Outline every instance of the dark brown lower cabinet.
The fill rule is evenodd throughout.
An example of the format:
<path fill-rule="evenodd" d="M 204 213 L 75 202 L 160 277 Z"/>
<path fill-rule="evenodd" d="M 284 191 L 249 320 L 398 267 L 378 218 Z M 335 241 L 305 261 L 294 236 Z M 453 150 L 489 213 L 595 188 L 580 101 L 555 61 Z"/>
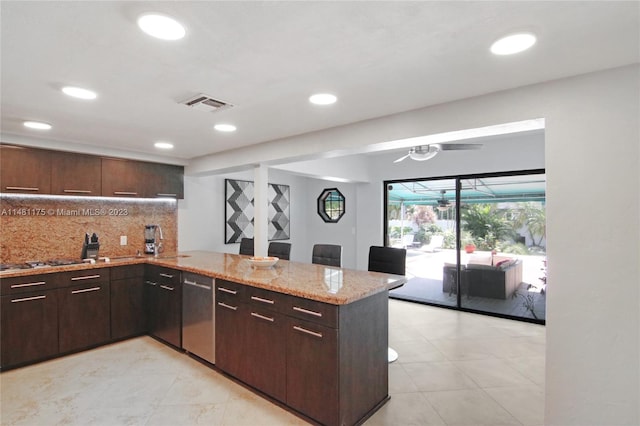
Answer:
<path fill-rule="evenodd" d="M 111 273 L 110 289 L 111 323 L 111 336 L 112 340 L 116 340 L 139 335 L 146 333 L 146 316 L 144 302 L 144 265 L 133 265 L 120 267 L 112 268 Z"/>
<path fill-rule="evenodd" d="M 287 342 L 286 365 L 287 405 L 324 424 L 331 425 L 338 424 L 338 409 L 339 404 L 338 391 L 338 362 L 339 358 L 338 347 L 338 334 L 336 330 L 313 323 L 289 317 L 286 334 Z"/>
<path fill-rule="evenodd" d="M 110 299 L 109 282 L 102 282 L 90 283 L 64 288 L 58 290 L 59 304 L 59 348 L 62 353 L 86 348 L 108 342 L 110 338 Z"/>
<path fill-rule="evenodd" d="M 182 347 L 182 290 L 180 280 L 180 271 L 168 268 L 151 265 L 147 265 L 145 275 L 144 300 L 146 307 L 148 333 L 178 348 Z"/>
<path fill-rule="evenodd" d="M 221 280 L 216 280 L 216 363 L 217 367 L 321 424 L 330 425 L 351 425 L 361 422 L 388 399 L 388 294 L 383 292 L 346 305 L 333 305 L 268 291 Z"/>
<path fill-rule="evenodd" d="M 19 365 L 54 356 L 58 353 L 58 313 L 57 290 L 25 293 L 1 297 L 1 326 L 2 340 L 0 365 L 4 368 L 10 366 Z"/>
<path fill-rule="evenodd" d="M 282 402 L 286 402 L 286 316 L 249 303 L 247 312 L 246 357 L 246 369 L 242 379 L 261 391 Z"/>

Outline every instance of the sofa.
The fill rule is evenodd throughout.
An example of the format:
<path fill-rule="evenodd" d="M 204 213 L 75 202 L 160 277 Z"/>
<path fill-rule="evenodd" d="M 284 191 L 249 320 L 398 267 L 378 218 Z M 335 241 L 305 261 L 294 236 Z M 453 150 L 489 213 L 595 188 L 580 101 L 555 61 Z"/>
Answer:
<path fill-rule="evenodd" d="M 499 299 L 506 299 L 511 297 L 522 281 L 523 274 L 522 261 L 517 259 L 494 256 L 492 264 L 490 259 L 488 264 L 470 258 L 467 264 L 461 266 L 460 277 L 461 275 L 461 287 L 462 293 L 471 296 Z M 443 271 L 443 292 L 447 292 L 451 294 L 455 293 L 456 266 L 452 264 L 445 264 Z"/>

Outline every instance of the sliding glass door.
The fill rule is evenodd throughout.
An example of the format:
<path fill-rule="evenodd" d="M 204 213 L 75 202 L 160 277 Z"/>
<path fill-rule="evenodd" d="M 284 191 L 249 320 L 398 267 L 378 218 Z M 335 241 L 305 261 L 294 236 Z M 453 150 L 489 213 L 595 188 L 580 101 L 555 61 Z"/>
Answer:
<path fill-rule="evenodd" d="M 520 172 L 385 182 L 386 217 L 385 222 L 388 246 L 407 248 L 407 285 L 391 292 L 391 297 L 541 322 L 545 319 L 546 297 L 546 277 L 545 176 L 543 171 Z"/>

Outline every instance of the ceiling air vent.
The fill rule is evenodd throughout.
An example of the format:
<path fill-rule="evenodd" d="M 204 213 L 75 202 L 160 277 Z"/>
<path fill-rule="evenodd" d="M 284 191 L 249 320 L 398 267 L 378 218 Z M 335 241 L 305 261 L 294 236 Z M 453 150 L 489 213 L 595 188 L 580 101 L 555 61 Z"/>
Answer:
<path fill-rule="evenodd" d="M 181 103 L 194 109 L 208 112 L 212 112 L 219 111 L 225 109 L 231 108 L 233 105 L 220 100 L 217 100 L 207 95 L 200 94 Z"/>

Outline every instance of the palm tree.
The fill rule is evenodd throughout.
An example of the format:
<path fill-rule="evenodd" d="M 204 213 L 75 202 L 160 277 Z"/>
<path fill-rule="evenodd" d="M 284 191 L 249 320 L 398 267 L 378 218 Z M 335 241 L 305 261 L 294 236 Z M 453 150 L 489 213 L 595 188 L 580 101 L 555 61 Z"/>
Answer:
<path fill-rule="evenodd" d="M 541 203 L 533 202 L 529 202 L 525 203 L 520 203 L 517 213 L 514 219 L 515 223 L 515 227 L 520 228 L 525 226 L 534 246 L 540 247 L 541 244 L 546 235 L 546 215 L 545 210 Z"/>
<path fill-rule="evenodd" d="M 515 233 L 512 224 L 506 219 L 502 210 L 497 209 L 496 204 L 473 204 L 465 207 L 462 211 L 462 215 L 463 229 L 469 232 L 480 249 L 487 250 L 496 248 L 497 242 L 503 240 L 512 239 Z"/>

